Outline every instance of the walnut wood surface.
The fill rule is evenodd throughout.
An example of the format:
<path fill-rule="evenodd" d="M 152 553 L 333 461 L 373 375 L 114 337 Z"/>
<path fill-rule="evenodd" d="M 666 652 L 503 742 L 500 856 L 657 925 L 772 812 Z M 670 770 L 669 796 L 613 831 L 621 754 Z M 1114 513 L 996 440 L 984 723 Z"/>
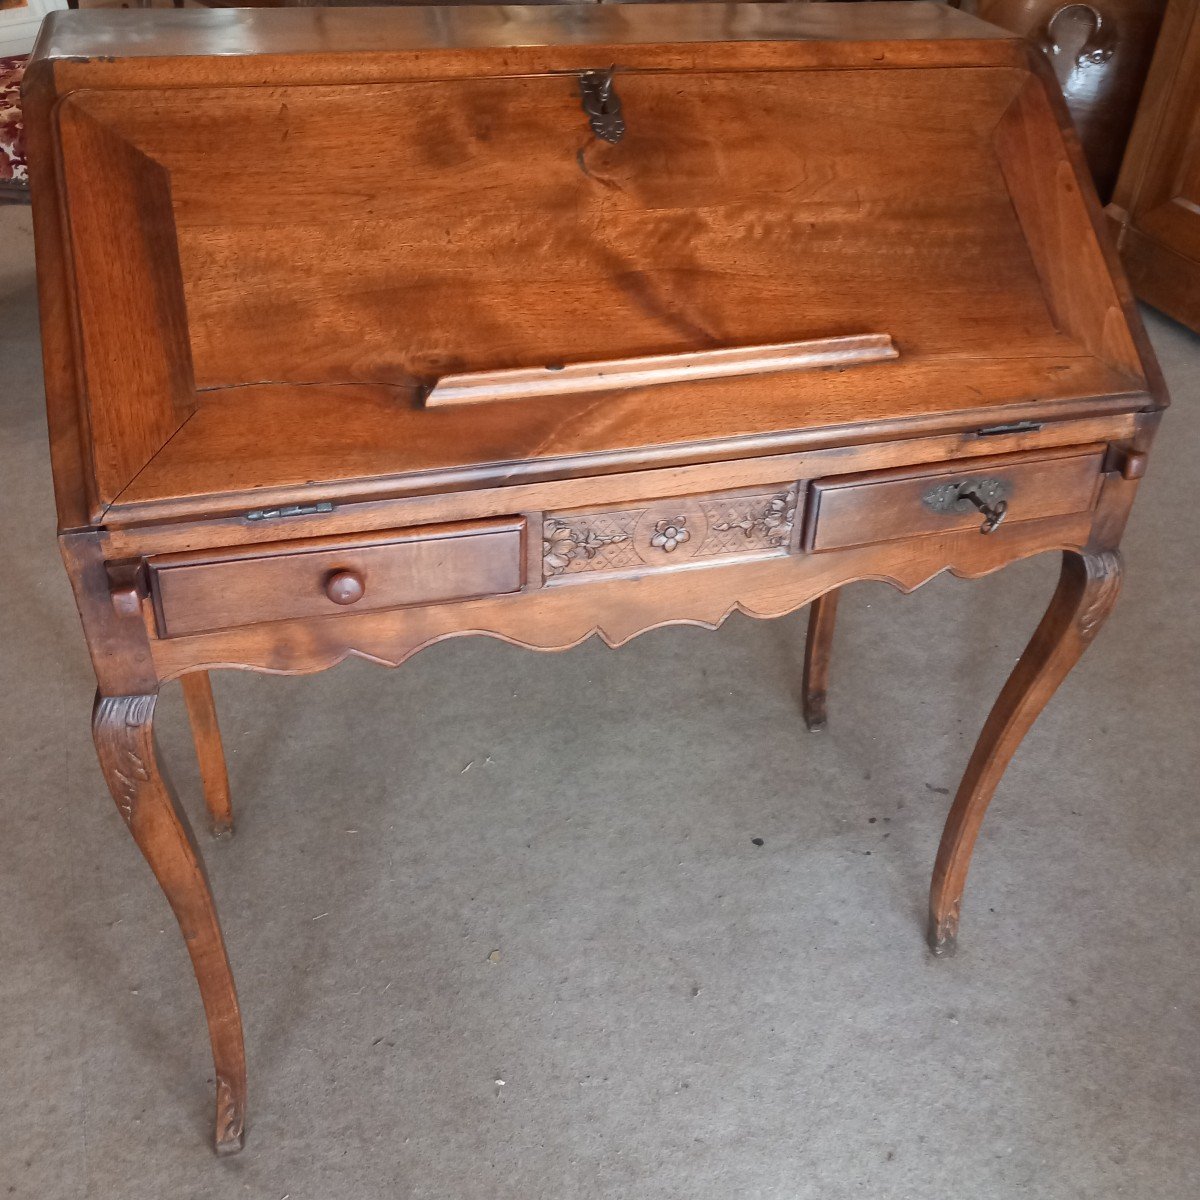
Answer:
<path fill-rule="evenodd" d="M 376 530 L 553 508 L 581 507 L 652 495 L 662 497 L 759 485 L 785 479 L 811 479 L 839 473 L 992 456 L 1000 450 L 1014 453 L 1098 442 L 1131 445 L 1148 415 L 1122 413 L 1107 417 L 1038 422 L 1034 405 L 994 414 L 997 419 L 956 434 L 922 436 L 925 423 L 915 420 L 901 429 L 865 422 L 815 433 L 801 440 L 819 448 L 780 454 L 774 439 L 753 440 L 733 446 L 671 446 L 655 459 L 655 469 L 625 470 L 609 459 L 592 459 L 585 474 L 581 464 L 512 463 L 503 474 L 481 475 L 471 468 L 449 468 L 414 478 L 366 477 L 332 485 L 261 489 L 251 497 L 238 493 L 207 494 L 185 501 L 111 508 L 106 515 L 106 539 L 112 558 L 169 552 L 202 546 L 254 545 L 286 538 Z M 246 518 L 247 508 L 301 503 L 316 499 L 330 501 L 328 512 L 250 522 Z M 149 513 L 172 520 L 147 523 Z"/>
<path fill-rule="evenodd" d="M 899 355 L 889 335 L 871 334 L 776 344 L 717 349 L 677 354 L 448 375 L 439 378 L 423 401 L 426 408 L 458 403 L 474 403 L 632 388 L 731 377 L 757 376 L 779 372 L 850 366 L 862 363 L 895 359 Z"/>
<path fill-rule="evenodd" d="M 387 609 L 519 591 L 524 576 L 522 519 L 503 522 L 481 522 L 398 531 L 381 537 L 327 538 L 256 547 L 252 557 L 239 549 L 218 553 L 163 556 L 149 559 L 152 590 L 162 636 L 171 637 L 284 618 L 334 615 L 339 607 L 354 603 L 359 610 Z M 360 585 L 353 599 L 342 587 L 337 598 L 327 588 L 333 576 L 354 574 Z"/>
<path fill-rule="evenodd" d="M 598 636 L 612 646 L 673 622 L 718 627 L 733 611 L 774 618 L 812 604 L 803 707 L 812 726 L 822 714 L 838 588 L 869 577 L 909 591 L 944 571 L 969 580 L 1036 553 L 1068 552 L 1061 592 L 988 723 L 950 822 L 935 886 L 936 940 L 946 943 L 982 808 L 1022 734 L 1099 623 L 1117 550 L 1166 397 L 1050 71 L 1024 43 L 936 4 L 829 4 L 87 13 L 51 18 L 26 80 L 49 423 L 63 551 L 99 685 L 96 740 L 107 781 L 178 916 L 195 963 L 218 1067 L 218 1148 L 239 1146 L 246 1102 L 240 1016 L 201 862 L 155 760 L 151 726 L 159 686 L 182 676 L 214 824 L 233 819 L 207 672 L 217 666 L 293 674 L 326 669 L 353 655 L 392 666 L 444 638 L 480 634 L 547 651 Z M 843 370 L 732 378 L 426 410 L 420 396 L 438 376 L 866 334 L 888 329 L 900 357 Z M 975 518 L 930 521 L 922 495 L 958 472 L 992 472 L 1013 485 L 1013 516 L 984 537 Z M 617 144 L 597 140 L 579 103 L 579 72 L 613 64 L 628 131 Z M 313 191 L 311 170 L 334 144 L 345 167 L 336 186 Z"/>
<path fill-rule="evenodd" d="M 926 467 L 844 476 L 814 482 L 808 512 L 807 548 L 814 552 L 905 537 L 980 527 L 980 511 L 969 506 L 957 506 L 950 512 L 934 509 L 924 499 L 933 489 L 948 484 L 987 481 L 1000 484 L 1007 507 L 1005 521 L 1012 523 L 1091 510 L 1100 481 L 1104 448 L 1092 446 L 1033 456 L 1012 455 L 963 463 L 948 463 L 935 472 Z"/>
<path fill-rule="evenodd" d="M 1068 672 L 1091 643 L 1116 602 L 1121 576 L 1121 559 L 1114 549 L 1096 553 L 1065 553 L 1059 584 L 1045 615 L 991 711 L 971 757 L 947 819 L 935 865 L 930 896 L 928 939 L 935 954 L 952 954 L 956 947 L 962 897 L 972 852 L 983 817 L 1003 773 L 1024 736 Z"/>
<path fill-rule="evenodd" d="M 840 591 L 832 591 L 816 599 L 811 606 L 806 639 L 802 687 L 803 717 L 810 732 L 822 732 L 827 726 L 827 701 L 833 637 Z"/>
<path fill-rule="evenodd" d="M 1134 288 L 1139 296 L 1196 331 L 1200 331 L 1200 9 L 1189 0 L 1171 0 L 1109 213 L 1117 228 L 1120 250 Z"/>
<path fill-rule="evenodd" d="M 211 830 L 215 837 L 232 836 L 234 823 L 227 769 L 210 679 L 206 671 L 182 676 L 181 684 L 194 740 Z"/>
<path fill-rule="evenodd" d="M 969 432 L 996 425 L 1135 411 L 1149 403 L 1144 388 L 1093 359 L 1052 355 L 1009 359 L 947 358 L 936 362 L 862 365 L 844 373 L 800 374 L 780 391 L 755 386 L 755 405 L 744 404 L 745 384 L 731 379 L 580 397 L 553 397 L 504 406 L 462 406 L 426 413 L 407 397 L 376 385 L 290 389 L 268 386 L 213 393 L 104 514 L 113 523 L 206 513 L 219 504 L 248 508 L 312 495 L 317 483 L 321 498 L 426 492 L 466 483 L 470 486 L 502 485 L 520 478 L 561 478 L 682 463 L 717 462 L 751 455 L 844 445 L 848 435 L 868 442 L 947 432 Z M 287 435 L 264 439 L 264 429 Z"/>
<path fill-rule="evenodd" d="M 985 538 L 977 528 L 820 554 L 751 557 L 680 569 L 666 562 L 663 568 L 598 574 L 565 586 L 545 583 L 534 592 L 376 613 L 347 610 L 335 619 L 318 618 L 281 625 L 275 633 L 261 625 L 150 642 L 156 670 L 164 680 L 195 669 L 247 668 L 293 675 L 326 669 L 352 656 L 396 667 L 422 649 L 446 638 L 481 633 L 539 651 L 568 649 L 595 635 L 614 648 L 649 630 L 677 623 L 717 628 L 734 611 L 754 617 L 780 617 L 810 604 L 817 596 L 856 579 L 877 578 L 908 592 L 944 571 L 969 579 L 988 574 L 1021 557 L 1064 548 L 1082 549 L 1098 522 L 1119 519 L 1119 510 L 1134 485 L 1107 475 L 1096 511 L 1001 527 Z"/>
<path fill-rule="evenodd" d="M 246 1069 L 241 1020 L 235 988 L 209 884 L 187 820 L 158 764 L 152 724 L 158 695 L 109 696 L 97 695 L 93 716 L 93 731 L 102 770 L 120 813 L 159 882 L 175 914 L 194 967 L 208 1023 L 216 1073 L 215 1147 L 218 1153 L 235 1153 L 243 1145 L 246 1098 Z"/>
<path fill-rule="evenodd" d="M 400 52 L 406 38 L 422 45 L 420 11 L 324 14 L 369 29 L 388 18 L 398 49 L 371 57 L 334 51 L 338 67 L 375 70 L 370 84 L 334 83 L 314 54 L 330 34 L 307 13 L 239 14 L 246 47 L 262 37 L 264 55 L 201 54 L 207 43 L 228 51 L 232 26 L 195 22 L 197 50 L 184 61 L 165 56 L 176 14 L 151 14 L 131 56 L 83 64 L 63 57 L 73 22 L 50 34 L 34 66 L 33 107 L 64 94 L 56 123 L 68 213 L 73 195 L 103 195 L 115 221 L 164 230 L 155 254 L 104 259 L 108 319 L 147 309 L 140 326 L 157 348 L 138 369 L 174 372 L 141 403 L 138 382 L 119 394 L 105 380 L 118 356 L 79 353 L 76 376 L 51 403 L 87 417 L 91 463 L 83 492 L 95 519 L 108 504 L 151 506 L 228 491 L 423 473 L 454 466 L 499 476 L 514 463 L 614 459 L 643 466 L 671 447 L 713 443 L 710 458 L 749 438 L 800 439 L 823 427 L 920 418 L 962 428 L 972 411 L 1036 403 L 1049 419 L 1114 405 L 1142 408 L 1146 383 L 1099 246 L 1073 247 L 1095 238 L 1064 142 L 1020 41 L 912 40 L 924 20 L 976 33 L 971 19 L 913 9 L 865 20 L 847 8 L 845 41 L 782 40 L 805 35 L 808 5 L 725 13 L 747 38 L 698 42 L 687 68 L 663 75 L 664 52 L 636 40 L 651 15 L 665 37 L 703 17 L 693 8 L 639 6 L 621 17 L 621 44 L 603 12 L 569 23 L 587 53 L 622 65 L 617 77 L 629 131 L 617 146 L 591 136 L 572 74 L 536 74 L 566 67 L 566 47 L 526 45 L 487 55 L 470 43 L 485 10 L 445 16 L 466 26 L 451 74 L 435 55 Z M 902 357 L 852 374 L 763 378 L 749 408 L 735 379 L 526 404 L 516 413 L 429 414 L 416 403 L 421 388 L 444 374 L 858 334 L 885 328 Z M 351 166 L 346 188 L 311 197 L 311 165 L 333 143 Z M 293 84 L 237 87 L 248 59 L 275 68 L 290 60 Z M 813 70 L 813 53 L 839 46 L 841 70 Z M 121 22 L 104 17 L 96 36 L 119 49 Z M 1028 162 L 1056 163 L 1049 194 Z M 894 42 L 855 41 L 860 28 L 892 31 Z M 551 8 L 522 13 L 540 29 L 556 19 Z M 454 254 L 446 254 L 445 212 L 455 212 Z M 147 78 L 146 66 L 171 64 L 170 79 Z M 98 311 L 84 328 L 111 341 Z M 1063 263 L 1068 253 L 1088 284 L 1078 287 Z M 892 45 L 913 57 L 895 70 Z M 952 51 L 974 69 L 952 70 Z"/>

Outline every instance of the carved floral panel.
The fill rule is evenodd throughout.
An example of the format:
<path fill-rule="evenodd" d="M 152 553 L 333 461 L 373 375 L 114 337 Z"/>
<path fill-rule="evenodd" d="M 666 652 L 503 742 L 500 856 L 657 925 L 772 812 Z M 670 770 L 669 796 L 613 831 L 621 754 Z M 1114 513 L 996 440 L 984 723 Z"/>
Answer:
<path fill-rule="evenodd" d="M 753 555 L 760 557 L 787 554 L 795 527 L 799 488 L 795 485 L 762 491 L 679 498 L 622 510 L 547 514 L 543 527 L 543 576 L 550 581 L 581 574 L 611 572 L 635 572 L 648 567 L 670 567 L 696 561 Z"/>

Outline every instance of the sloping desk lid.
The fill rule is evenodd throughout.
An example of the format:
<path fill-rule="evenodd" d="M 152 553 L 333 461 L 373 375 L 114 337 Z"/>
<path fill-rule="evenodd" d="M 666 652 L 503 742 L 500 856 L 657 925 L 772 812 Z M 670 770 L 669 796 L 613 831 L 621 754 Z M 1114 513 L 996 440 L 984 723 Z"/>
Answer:
<path fill-rule="evenodd" d="M 1032 414 L 1043 420 L 1140 408 L 1153 402 L 1140 329 L 1113 263 L 1060 108 L 1020 42 L 938 4 L 569 7 L 71 14 L 50 24 L 31 75 L 34 115 L 60 149 L 60 170 L 35 172 L 41 239 L 69 259 L 78 332 L 70 335 L 82 393 L 59 404 L 86 410 L 89 515 L 197 510 L 244 495 L 352 494 L 367 480 L 393 481 L 398 490 L 741 456 L 817 444 L 973 428 Z M 898 357 L 852 365 L 651 383 L 441 407 L 426 404 L 441 379 L 646 357 L 713 358 L 715 352 L 871 335 L 891 337 Z M 615 141 L 598 135 L 582 103 L 580 74 L 612 67 L 625 132 Z M 59 243 L 45 232 L 61 189 L 66 217 Z M 48 330 L 48 391 L 69 386 L 49 365 L 58 334 Z"/>

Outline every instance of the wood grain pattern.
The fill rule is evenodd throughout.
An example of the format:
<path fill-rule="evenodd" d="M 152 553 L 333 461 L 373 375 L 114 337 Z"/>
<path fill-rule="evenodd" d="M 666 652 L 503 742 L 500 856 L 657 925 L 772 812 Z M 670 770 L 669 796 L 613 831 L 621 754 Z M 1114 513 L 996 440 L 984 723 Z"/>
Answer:
<path fill-rule="evenodd" d="M 311 496 L 317 483 L 323 498 L 425 492 L 461 485 L 501 485 L 522 478 L 554 478 L 844 445 L 848 436 L 870 441 L 966 431 L 1023 420 L 1044 421 L 1135 411 L 1151 403 L 1145 388 L 1090 358 L 1051 355 L 1033 358 L 910 360 L 904 372 L 897 363 L 863 365 L 843 373 L 795 375 L 785 390 L 755 386 L 755 404 L 744 403 L 745 385 L 734 379 L 581 397 L 553 397 L 509 405 L 457 407 L 424 412 L 410 396 L 375 386 L 288 389 L 268 386 L 208 394 L 198 411 L 123 493 L 105 519 L 119 522 L 127 509 L 136 521 L 206 512 L 225 495 L 244 508 Z"/>
<path fill-rule="evenodd" d="M 971 856 L 986 809 L 1013 754 L 1051 696 L 1092 641 L 1115 604 L 1121 580 L 1121 559 L 1115 549 L 1064 554 L 1059 584 L 1045 616 L 1001 692 L 979 738 L 951 808 L 937 856 L 930 896 L 928 938 L 935 955 L 953 954 L 956 948 L 962 897 Z"/>
<path fill-rule="evenodd" d="M 347 611 L 335 620 L 306 620 L 153 641 L 155 666 L 164 680 L 190 670 L 228 667 L 297 675 L 327 669 L 353 656 L 394 668 L 426 647 L 455 636 L 485 634 L 534 650 L 567 650 L 594 636 L 613 648 L 655 628 L 682 623 L 717 629 L 733 612 L 764 618 L 783 616 L 805 606 L 819 596 L 856 579 L 882 579 L 908 592 L 946 570 L 964 579 L 986 574 L 1027 555 L 1068 548 L 1083 549 L 1100 514 L 1079 514 L 1000 528 L 986 539 L 973 530 L 812 555 L 775 556 L 712 564 L 699 571 L 647 570 L 641 573 L 601 573 L 584 584 L 539 587 L 535 592 L 379 613 Z M 1099 507 L 1113 484 L 1107 478 Z"/>
<path fill-rule="evenodd" d="M 192 960 L 208 1022 L 216 1074 L 216 1149 L 219 1154 L 234 1153 L 243 1146 L 246 1096 L 246 1071 L 241 1019 L 235 988 L 211 892 L 187 819 L 158 766 L 152 724 L 158 695 L 104 696 L 98 693 L 93 714 L 93 732 L 102 770 L 118 808 L 173 909 Z"/>
<path fill-rule="evenodd" d="M 211 683 L 207 671 L 184 675 L 180 681 L 192 731 L 212 834 L 218 838 L 231 836 L 234 830 L 234 822 L 227 768 Z"/>
<path fill-rule="evenodd" d="M 1054 121 L 1049 89 L 1038 79 L 1029 79 L 995 130 L 996 147 L 1014 205 L 1025 231 L 1056 325 L 1106 362 L 1137 375 L 1141 373 L 1141 360 L 1129 329 L 1129 316 L 1103 254 L 1104 230 L 1097 228 L 1087 205 L 1099 211 L 1090 180 L 1083 178 L 1067 152 L 1075 136 L 1069 127 L 1063 131 Z"/>
<path fill-rule="evenodd" d="M 112 500 L 172 436 L 190 413 L 194 395 L 183 291 L 167 171 L 111 130 L 97 122 L 84 119 L 59 123 L 61 153 L 70 166 L 65 183 L 79 319 L 80 348 L 96 490 L 101 500 Z"/>
<path fill-rule="evenodd" d="M 807 632 L 802 683 L 802 704 L 804 720 L 810 732 L 821 732 L 827 727 L 827 700 L 833 639 L 840 591 L 835 590 L 817 598 L 811 606 Z"/>
<path fill-rule="evenodd" d="M 331 538 L 258 547 L 251 557 L 242 549 L 157 557 L 148 563 L 161 636 L 169 637 L 293 617 L 334 616 L 348 601 L 331 595 L 326 584 L 338 573 L 354 573 L 361 584 L 353 601 L 359 610 L 385 609 L 518 591 L 523 581 L 523 518 L 515 517 L 503 522 L 477 522 L 399 531 L 383 537 Z"/>
<path fill-rule="evenodd" d="M 596 635 L 613 647 L 665 624 L 717 627 L 734 612 L 773 618 L 812 604 L 803 703 L 811 727 L 823 721 L 837 590 L 858 579 L 881 579 L 907 592 L 943 572 L 975 579 L 1035 553 L 1068 553 L 1058 600 L 999 702 L 962 785 L 934 882 L 935 943 L 945 947 L 981 812 L 1022 733 L 1110 608 L 1117 550 L 1167 398 L 1047 68 L 1019 41 L 936 4 L 803 4 L 98 13 L 52 18 L 27 74 L 48 404 L 62 547 L 100 689 L 93 729 L 108 786 L 178 916 L 200 982 L 217 1067 L 217 1148 L 241 1145 L 247 1087 L 239 1012 L 216 914 L 197 851 L 156 760 L 151 727 L 160 685 L 182 676 L 211 816 L 220 828 L 233 820 L 208 671 L 218 667 L 299 675 L 357 657 L 392 666 L 447 638 L 479 634 L 540 650 L 561 650 Z M 440 376 L 872 334 L 892 334 L 900 357 L 843 369 L 670 382 L 621 390 L 425 408 L 421 395 Z M 961 470 L 1016 481 L 1012 518 L 982 537 L 974 521 L 926 522 L 921 491 Z M 613 64 L 627 128 L 618 144 L 597 139 L 580 105 L 579 72 Z M 842 533 L 826 507 L 820 553 L 801 542 L 808 499 L 846 501 Z M 336 145 L 340 172 L 319 190 L 312 182 Z"/>
<path fill-rule="evenodd" d="M 115 507 L 108 512 L 106 542 L 113 557 L 130 557 L 237 543 L 250 546 L 280 539 L 381 530 L 524 511 L 561 510 L 624 504 L 629 502 L 773 484 L 777 481 L 983 457 L 1101 441 L 1129 446 L 1148 420 L 1147 414 L 1116 414 L 1106 417 L 1039 422 L 1024 407 L 994 415 L 1009 419 L 981 424 L 957 434 L 921 436 L 922 422 L 909 424 L 906 438 L 895 428 L 883 431 L 891 440 L 878 441 L 879 427 L 863 423 L 798 439 L 822 448 L 779 454 L 763 443 L 664 449 L 653 469 L 625 471 L 609 460 L 592 461 L 592 471 L 568 471 L 563 464 L 513 463 L 502 477 L 481 477 L 473 471 L 451 469 L 415 479 L 361 478 L 341 484 L 256 491 L 253 506 L 294 504 L 318 497 L 330 504 L 329 512 L 247 521 L 245 515 L 251 498 L 239 493 L 213 494 L 167 505 Z M 170 514 L 170 522 L 145 520 L 151 514 Z M 988 433 L 997 426 L 1009 432 Z"/>
<path fill-rule="evenodd" d="M 731 377 L 759 376 L 772 373 L 846 366 L 897 358 L 898 353 L 889 335 L 879 334 L 703 351 L 689 353 L 442 376 L 423 400 L 426 407 L 614 390 Z"/>
<path fill-rule="evenodd" d="M 1041 294 L 986 136 L 1022 81 L 1018 71 L 972 71 L 954 81 L 959 119 L 949 128 L 930 117 L 951 82 L 948 71 L 623 74 L 618 82 L 629 129 L 613 147 L 590 135 L 574 78 L 551 76 L 256 92 L 190 89 L 164 92 L 153 107 L 131 107 L 120 92 L 77 93 L 65 111 L 113 129 L 170 172 L 197 385 L 201 390 L 265 382 L 427 384 L 446 374 L 888 331 L 906 354 L 1018 347 L 1050 329 Z M 333 143 L 349 173 L 316 214 L 311 208 L 310 170 Z M 874 215 L 887 210 L 891 253 L 878 254 Z M 287 352 L 295 329 L 305 329 L 306 355 Z M 985 288 L 993 293 L 985 319 L 974 300 Z M 776 145 L 769 159 L 760 154 L 762 137 Z M 454 206 L 453 241 L 443 215 Z"/>
<path fill-rule="evenodd" d="M 933 489 L 948 483 L 994 481 L 1002 489 L 1008 523 L 1091 510 L 1098 493 L 1104 448 L 1092 446 L 1033 456 L 1007 456 L 1003 459 L 985 459 L 968 464 L 948 463 L 936 472 L 923 468 L 845 476 L 813 483 L 808 513 L 807 548 L 814 552 L 877 541 L 925 535 L 950 529 L 981 529 L 979 510 L 962 504 L 947 512 L 934 509 L 925 499 Z"/>

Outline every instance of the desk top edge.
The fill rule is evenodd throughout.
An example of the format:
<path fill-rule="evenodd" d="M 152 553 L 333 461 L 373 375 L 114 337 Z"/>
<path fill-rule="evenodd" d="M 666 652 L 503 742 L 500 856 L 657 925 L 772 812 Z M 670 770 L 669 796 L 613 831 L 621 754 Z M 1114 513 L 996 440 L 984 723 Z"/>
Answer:
<path fill-rule="evenodd" d="M 960 11 L 929 2 L 886 0 L 864 5 L 777 3 L 402 6 L 370 8 L 156 9 L 99 9 L 54 11 L 44 21 L 30 65 L 58 60 L 108 62 L 127 59 L 219 57 L 238 58 L 284 54 L 381 54 L 436 50 L 480 50 L 525 47 L 781 42 L 897 42 L 1012 41 L 1016 36 Z"/>

